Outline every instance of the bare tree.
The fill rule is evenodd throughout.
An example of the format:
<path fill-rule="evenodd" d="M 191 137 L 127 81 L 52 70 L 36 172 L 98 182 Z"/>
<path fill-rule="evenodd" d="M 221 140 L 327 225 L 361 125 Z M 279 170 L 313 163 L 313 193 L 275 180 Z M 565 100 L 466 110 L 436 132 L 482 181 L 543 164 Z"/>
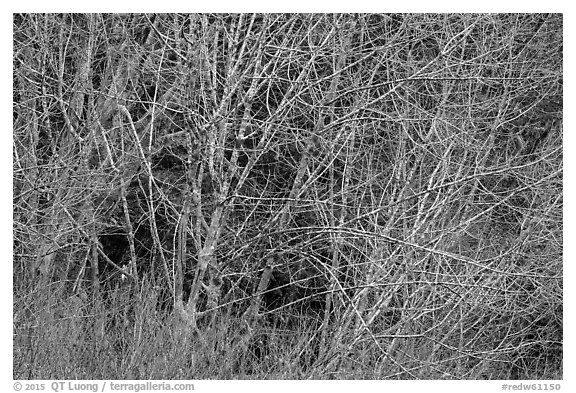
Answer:
<path fill-rule="evenodd" d="M 62 293 L 81 295 L 84 303 L 104 298 L 118 289 L 113 277 L 130 277 L 130 298 L 164 298 L 179 318 L 178 330 L 186 337 L 208 337 L 226 315 L 241 320 L 236 351 L 247 352 L 260 333 L 278 339 L 282 331 L 299 331 L 299 341 L 283 335 L 294 358 L 306 358 L 310 376 L 371 373 L 380 377 L 516 378 L 538 376 L 538 370 L 560 367 L 562 347 L 562 16 L 541 14 L 463 15 L 339 15 L 181 14 L 155 15 L 27 15 L 14 15 L 14 277 L 46 292 L 57 282 Z M 23 284 L 17 292 L 23 299 L 30 288 Z M 103 337 L 105 328 L 94 328 Z"/>

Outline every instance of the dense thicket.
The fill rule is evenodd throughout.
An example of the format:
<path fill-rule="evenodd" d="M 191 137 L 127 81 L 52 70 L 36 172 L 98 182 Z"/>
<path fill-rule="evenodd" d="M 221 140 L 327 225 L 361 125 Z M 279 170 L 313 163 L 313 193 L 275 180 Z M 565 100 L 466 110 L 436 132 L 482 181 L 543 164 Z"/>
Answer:
<path fill-rule="evenodd" d="M 401 15 L 202 15 L 24 14 L 13 17 L 13 110 L 14 378 L 229 378 L 246 376 L 366 378 L 562 378 L 562 15 Z"/>

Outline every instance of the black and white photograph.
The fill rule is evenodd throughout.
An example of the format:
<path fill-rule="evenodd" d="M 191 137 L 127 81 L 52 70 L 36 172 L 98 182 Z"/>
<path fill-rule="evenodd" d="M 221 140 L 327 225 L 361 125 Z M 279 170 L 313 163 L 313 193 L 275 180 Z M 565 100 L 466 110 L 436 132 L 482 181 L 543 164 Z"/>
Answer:
<path fill-rule="evenodd" d="M 17 380 L 121 380 L 181 382 L 183 391 L 194 391 L 185 381 L 218 380 L 361 380 L 540 381 L 545 390 L 558 390 L 564 377 L 563 264 L 563 13 L 143 13 L 12 13 L 12 379 Z"/>

